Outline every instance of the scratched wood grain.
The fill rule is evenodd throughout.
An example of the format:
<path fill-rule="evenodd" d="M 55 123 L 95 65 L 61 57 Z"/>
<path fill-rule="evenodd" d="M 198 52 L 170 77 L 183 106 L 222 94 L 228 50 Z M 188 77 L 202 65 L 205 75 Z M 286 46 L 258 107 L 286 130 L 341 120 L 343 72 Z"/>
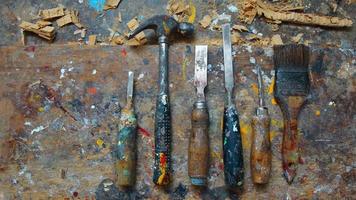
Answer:
<path fill-rule="evenodd" d="M 138 154 L 137 183 L 130 197 L 140 199 L 229 199 L 223 180 L 221 117 L 223 110 L 224 98 L 222 52 L 221 47 L 209 47 L 209 66 L 207 95 L 210 119 L 210 164 L 208 188 L 202 191 L 190 187 L 187 170 L 187 156 L 188 140 L 191 129 L 190 114 L 195 97 L 195 90 L 192 82 L 194 75 L 194 46 L 178 45 L 170 47 L 170 87 L 173 135 L 173 182 L 170 188 L 164 190 L 154 186 L 152 182 L 154 113 L 158 74 L 157 46 L 147 46 L 138 48 L 105 46 L 101 47 L 75 46 L 58 46 L 0 47 L 0 199 L 93 199 L 105 196 L 109 199 L 111 186 L 106 190 L 98 189 L 99 184 L 106 179 L 116 180 L 114 169 L 114 146 L 120 109 L 125 103 L 127 72 L 132 69 L 135 73 L 135 107 L 138 117 L 139 130 L 138 135 Z M 282 177 L 280 147 L 283 122 L 279 107 L 274 104 L 272 87 L 273 81 L 272 48 L 263 49 L 247 46 L 235 47 L 235 102 L 240 113 L 246 174 L 243 189 L 238 195 L 243 199 L 282 199 L 289 196 L 294 199 L 352 199 L 356 193 L 354 185 L 356 181 L 355 156 L 355 50 L 325 49 L 313 48 L 310 71 L 312 86 L 309 103 L 302 111 L 299 126 L 301 138 L 302 157 L 296 180 L 289 186 Z M 271 113 L 272 171 L 272 176 L 267 186 L 253 186 L 250 175 L 249 163 L 251 128 L 251 117 L 257 104 L 257 85 L 253 62 L 254 60 L 262 66 L 267 96 L 267 105 Z"/>

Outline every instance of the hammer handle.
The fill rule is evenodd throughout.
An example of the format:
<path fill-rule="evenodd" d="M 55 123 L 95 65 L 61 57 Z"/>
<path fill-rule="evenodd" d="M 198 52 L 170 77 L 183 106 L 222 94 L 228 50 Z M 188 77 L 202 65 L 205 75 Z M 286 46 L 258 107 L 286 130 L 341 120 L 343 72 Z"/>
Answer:
<path fill-rule="evenodd" d="M 191 121 L 192 125 L 192 130 L 189 141 L 188 156 L 188 173 L 191 180 L 192 185 L 203 186 L 207 185 L 207 180 L 209 165 L 209 138 L 208 134 L 209 122 L 209 115 L 207 107 L 205 102 L 196 102 L 192 111 L 192 117 Z"/>
<path fill-rule="evenodd" d="M 241 186 L 243 183 L 244 172 L 243 159 L 243 153 L 239 120 L 238 114 L 235 105 L 231 105 L 226 107 L 224 111 L 223 126 L 223 157 L 224 165 L 225 183 L 230 187 L 234 187 Z"/>

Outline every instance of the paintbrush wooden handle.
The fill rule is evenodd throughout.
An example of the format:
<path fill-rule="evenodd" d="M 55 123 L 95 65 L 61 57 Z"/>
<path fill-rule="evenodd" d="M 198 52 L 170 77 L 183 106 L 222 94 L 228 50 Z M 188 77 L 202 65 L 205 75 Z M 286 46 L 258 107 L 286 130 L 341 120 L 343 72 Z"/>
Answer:
<path fill-rule="evenodd" d="M 203 186 L 207 185 L 207 180 L 209 165 L 209 138 L 208 134 L 209 122 L 209 116 L 207 107 L 205 102 L 196 102 L 192 111 L 192 131 L 190 136 L 188 152 L 188 173 L 191 180 L 192 185 Z"/>
<path fill-rule="evenodd" d="M 136 162 L 137 158 L 136 145 L 136 138 L 137 122 L 136 117 L 132 108 L 130 106 L 123 108 L 121 115 L 119 128 L 119 132 L 117 138 L 117 153 L 116 168 L 116 172 L 118 177 L 117 182 L 119 186 L 124 186 L 126 187 L 134 185 L 136 180 Z"/>
<path fill-rule="evenodd" d="M 281 98 L 277 99 L 280 103 L 284 117 L 284 128 L 282 146 L 282 158 L 284 174 L 286 178 L 288 183 L 291 184 L 296 174 L 297 169 L 300 158 L 299 153 L 299 149 L 298 144 L 299 140 L 298 133 L 298 116 L 301 109 L 305 101 L 305 97 L 301 96 L 288 96 L 290 97 Z"/>
<path fill-rule="evenodd" d="M 251 167 L 251 176 L 254 183 L 259 184 L 266 184 L 269 180 L 271 169 L 271 161 L 272 155 L 271 155 L 270 132 L 270 118 L 267 109 L 263 108 L 264 107 L 259 107 L 257 111 L 257 115 L 252 118 L 252 137 L 250 165 Z"/>

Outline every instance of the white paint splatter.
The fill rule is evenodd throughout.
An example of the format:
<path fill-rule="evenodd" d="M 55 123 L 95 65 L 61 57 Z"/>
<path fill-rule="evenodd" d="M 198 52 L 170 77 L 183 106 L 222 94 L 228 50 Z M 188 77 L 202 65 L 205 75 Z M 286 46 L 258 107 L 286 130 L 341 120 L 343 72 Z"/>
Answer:
<path fill-rule="evenodd" d="M 238 8 L 235 6 L 231 4 L 226 7 L 230 10 L 229 11 L 234 13 L 238 12 Z"/>
<path fill-rule="evenodd" d="M 27 121 L 23 124 L 27 126 L 32 126 L 32 123 L 28 121 Z"/>
<path fill-rule="evenodd" d="M 251 64 L 255 64 L 256 63 L 256 59 L 254 57 L 250 57 L 249 60 Z"/>
<path fill-rule="evenodd" d="M 168 102 L 168 98 L 167 95 L 162 95 L 161 100 L 161 101 L 165 106 Z"/>
<path fill-rule="evenodd" d="M 334 101 L 330 101 L 328 105 L 331 106 L 335 106 L 336 105 Z"/>
<path fill-rule="evenodd" d="M 168 86 L 171 88 L 173 88 L 173 84 L 172 83 Z"/>
<path fill-rule="evenodd" d="M 92 75 L 95 75 L 97 72 L 97 70 L 95 69 L 92 70 Z"/>
<path fill-rule="evenodd" d="M 268 48 L 264 48 L 264 54 L 269 57 L 272 57 L 273 55 L 273 49 L 270 47 L 266 47 Z"/>
<path fill-rule="evenodd" d="M 97 107 L 95 105 L 91 105 L 91 109 L 95 109 Z"/>
<path fill-rule="evenodd" d="M 59 71 L 61 72 L 60 79 L 62 79 L 65 75 L 66 70 L 67 69 L 63 68 Z"/>
<path fill-rule="evenodd" d="M 47 128 L 48 127 L 45 127 L 41 125 L 42 126 L 39 126 L 35 128 L 31 131 L 31 135 L 34 133 L 40 132 L 41 131 Z"/>
<path fill-rule="evenodd" d="M 73 71 L 74 67 L 70 67 L 68 70 L 69 72 Z"/>
<path fill-rule="evenodd" d="M 237 132 L 238 131 L 237 126 L 237 124 L 235 122 L 233 126 L 233 131 Z"/>
<path fill-rule="evenodd" d="M 139 74 L 138 79 L 139 80 L 143 79 L 144 77 L 144 73 L 140 73 L 142 74 Z"/>
<path fill-rule="evenodd" d="M 246 49 L 249 53 L 252 53 L 252 47 L 249 45 L 248 46 L 247 44 Z"/>
<path fill-rule="evenodd" d="M 82 4 L 84 0 L 78 0 L 79 3 Z"/>

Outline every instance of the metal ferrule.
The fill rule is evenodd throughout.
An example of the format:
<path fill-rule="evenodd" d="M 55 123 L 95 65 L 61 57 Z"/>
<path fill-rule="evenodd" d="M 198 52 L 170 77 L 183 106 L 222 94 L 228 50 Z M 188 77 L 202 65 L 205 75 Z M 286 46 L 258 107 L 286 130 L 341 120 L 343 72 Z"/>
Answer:
<path fill-rule="evenodd" d="M 161 94 L 167 94 L 168 92 L 168 49 L 169 51 L 168 38 L 165 36 L 163 35 L 159 37 L 159 87 L 160 85 L 159 93 Z"/>

